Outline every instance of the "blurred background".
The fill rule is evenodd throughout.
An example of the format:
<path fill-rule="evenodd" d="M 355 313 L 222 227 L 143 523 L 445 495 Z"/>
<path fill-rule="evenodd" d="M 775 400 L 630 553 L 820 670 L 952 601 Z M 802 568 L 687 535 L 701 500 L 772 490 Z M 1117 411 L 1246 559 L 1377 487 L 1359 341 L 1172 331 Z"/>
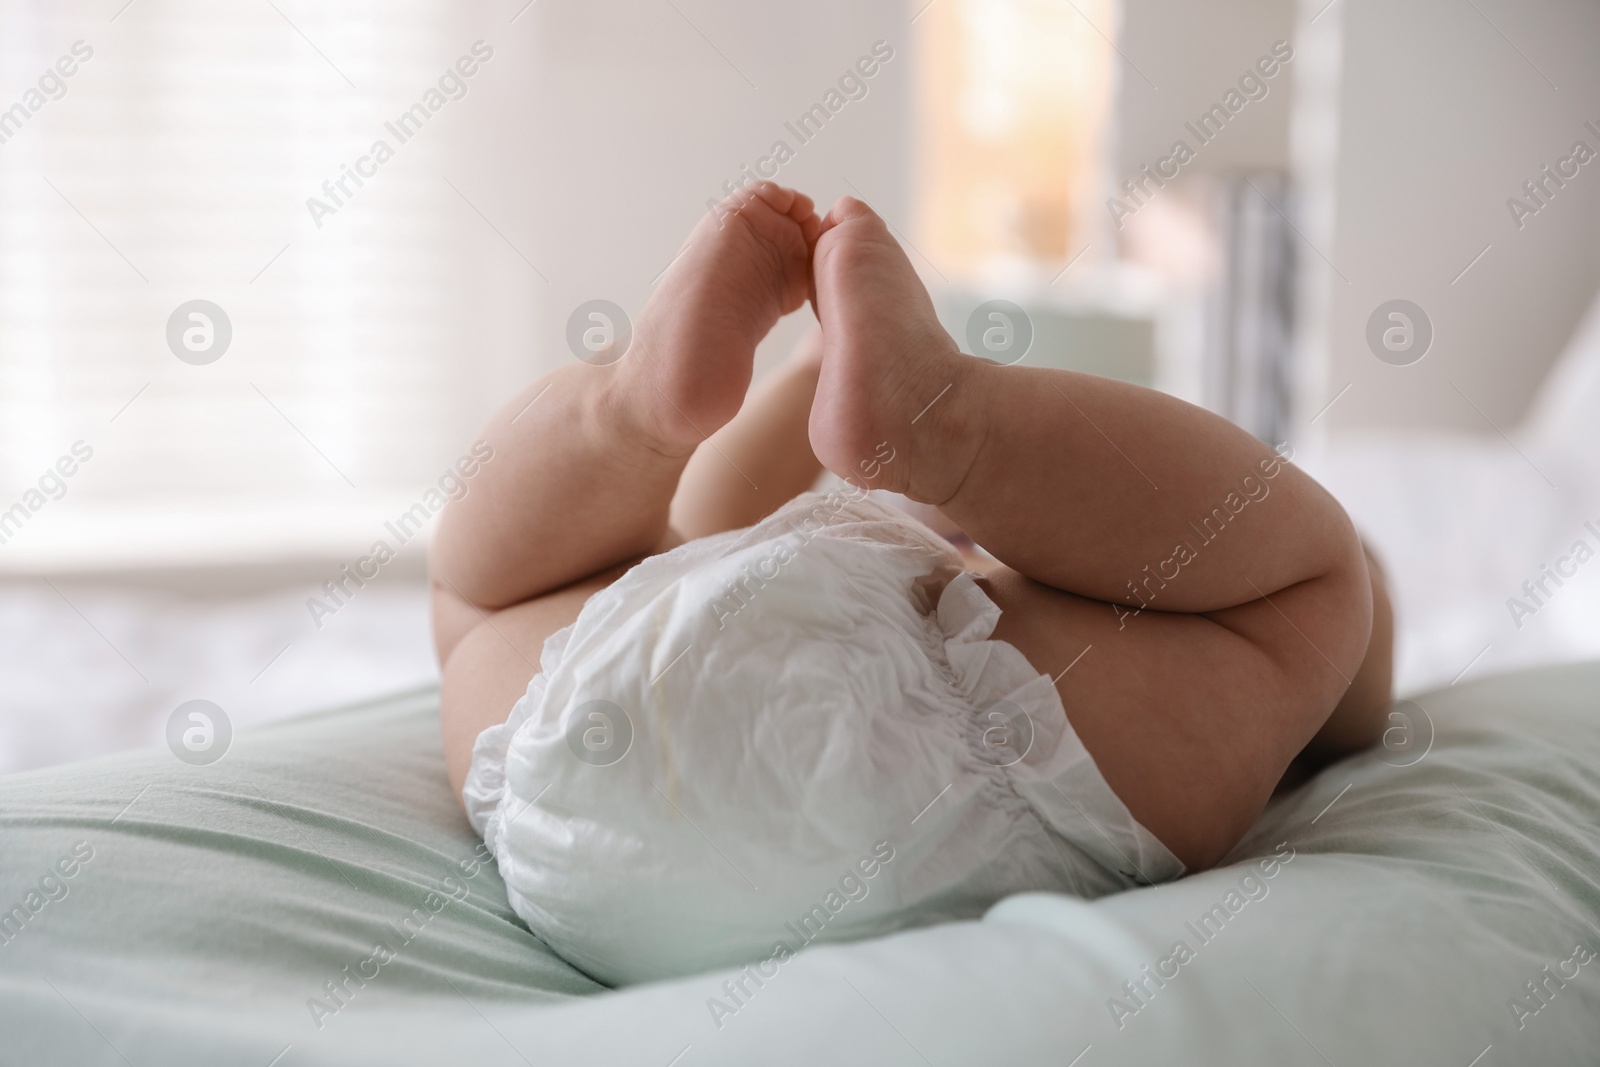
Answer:
<path fill-rule="evenodd" d="M 1600 655 L 1600 570 L 1557 561 L 1600 541 L 1600 243 L 1600 7 L 1571 0 L 1218 0 L 816 0 L 492 0 L 311 3 L 306 0 L 0 0 L 0 772 L 159 742 L 171 710 L 191 698 L 216 702 L 237 727 L 436 680 L 423 583 L 427 530 L 397 538 L 392 524 L 427 495 L 504 397 L 567 360 L 566 321 L 581 302 L 606 298 L 635 314 L 711 200 L 761 166 L 825 204 L 845 193 L 870 201 L 896 229 L 957 340 L 996 298 L 1021 308 L 1034 338 L 1023 359 L 1151 384 L 1216 410 L 1294 456 L 1338 493 L 1385 561 L 1398 599 L 1400 693 L 1526 664 Z M 335 599 L 325 588 L 382 540 L 398 553 L 373 579 Z M 805 311 L 781 323 L 757 359 L 769 368 L 806 330 Z M 1554 565 L 1566 577 L 1534 599 L 1523 588 Z"/>

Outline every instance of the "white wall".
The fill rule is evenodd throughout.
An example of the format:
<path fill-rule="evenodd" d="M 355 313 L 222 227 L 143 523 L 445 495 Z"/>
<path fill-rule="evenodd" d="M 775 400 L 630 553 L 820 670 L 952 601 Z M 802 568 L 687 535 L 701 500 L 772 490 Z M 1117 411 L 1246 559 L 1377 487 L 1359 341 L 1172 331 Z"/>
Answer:
<path fill-rule="evenodd" d="M 1309 390 L 1310 413 L 1352 383 L 1322 422 L 1334 433 L 1375 426 L 1452 428 L 1489 434 L 1513 427 L 1600 282 L 1600 159 L 1588 166 L 1519 232 L 1504 203 L 1546 163 L 1554 164 L 1580 137 L 1600 153 L 1600 137 L 1583 129 L 1585 119 L 1600 123 L 1600 8 L 1580 0 L 1417 0 L 1403 4 L 1356 0 L 1307 0 L 1299 6 L 1312 31 L 1342 35 L 1331 237 L 1313 235 L 1315 218 L 1300 223 L 1316 248 L 1301 244 L 1302 263 L 1327 275 L 1324 379 Z M 1253 57 L 1279 37 L 1291 39 L 1304 59 L 1311 40 L 1298 38 L 1293 0 L 1236 0 L 1198 5 L 1178 0 L 1124 0 L 1117 174 L 1120 178 L 1168 149 L 1184 122 L 1213 101 Z M 1276 84 L 1267 100 L 1251 105 L 1192 165 L 1193 174 L 1247 167 L 1289 167 L 1290 91 Z M 1379 304 L 1398 297 L 1422 305 L 1436 328 L 1432 350 L 1418 364 L 1397 368 L 1376 359 L 1365 342 L 1366 319 Z M 1488 245 L 1489 252 L 1457 282 L 1458 274 Z M 1308 299 L 1305 312 L 1321 319 L 1319 301 Z"/>
<path fill-rule="evenodd" d="M 1120 179 L 1168 152 L 1178 137 L 1195 146 L 1195 140 L 1183 127 L 1219 100 L 1276 40 L 1293 41 L 1294 0 L 1231 0 L 1201 4 L 1176 0 L 1124 0 L 1119 46 L 1124 56 L 1118 64 L 1119 83 L 1115 170 Z M 1208 173 L 1237 168 L 1287 169 L 1292 69 L 1272 78 L 1266 98 L 1249 104 L 1219 137 L 1200 151 L 1189 172 Z"/>
<path fill-rule="evenodd" d="M 496 98 L 477 111 L 486 124 L 463 133 L 459 170 L 473 183 L 481 206 L 550 280 L 542 283 L 488 233 L 484 254 L 499 256 L 514 279 L 505 297 L 527 308 L 528 328 L 490 341 L 513 346 L 501 393 L 571 359 L 562 337 L 567 317 L 578 303 L 603 296 L 635 315 L 650 293 L 650 282 L 670 262 L 723 183 L 784 139 L 797 153 L 778 177 L 826 204 L 856 189 L 899 226 L 908 221 L 905 168 L 909 147 L 910 15 L 901 0 L 827 0 L 787 11 L 724 0 L 586 0 L 582 3 L 537 3 L 501 34 L 508 76 L 491 88 Z M 802 146 L 783 125 L 808 109 L 880 38 L 897 54 L 869 83 L 869 95 L 846 106 L 815 139 Z M 765 364 L 804 326 L 803 315 L 784 324 L 761 354 Z"/>
<path fill-rule="evenodd" d="M 1340 0 L 1344 36 L 1336 242 L 1325 251 L 1348 281 L 1334 277 L 1328 397 L 1351 381 L 1354 387 L 1328 414 L 1336 430 L 1377 424 L 1458 428 L 1493 433 L 1484 417 L 1506 430 L 1515 423 L 1600 281 L 1600 160 L 1592 163 L 1519 231 L 1504 203 L 1546 163 L 1553 165 L 1580 138 L 1600 152 L 1600 137 L 1584 129 L 1584 120 L 1600 121 L 1600 6 L 1575 0 L 1472 0 L 1414 0 L 1403 5 Z M 1413 366 L 1391 367 L 1374 358 L 1363 338 L 1367 317 L 1378 304 L 1393 298 L 1411 299 L 1427 312 L 1436 330 L 1432 351 Z M 1464 277 L 1454 280 L 1487 245 L 1490 250 Z"/>

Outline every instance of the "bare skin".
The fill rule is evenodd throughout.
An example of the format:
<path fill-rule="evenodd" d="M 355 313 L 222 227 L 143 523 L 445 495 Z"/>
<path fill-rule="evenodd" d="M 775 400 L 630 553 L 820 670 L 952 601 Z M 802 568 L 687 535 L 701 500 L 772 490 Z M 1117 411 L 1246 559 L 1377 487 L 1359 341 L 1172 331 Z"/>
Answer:
<path fill-rule="evenodd" d="M 671 509 L 671 526 L 687 539 L 754 525 L 798 494 L 814 486 L 823 470 L 807 439 L 807 426 L 821 369 L 822 337 L 816 332 L 803 341 L 791 359 L 753 389 L 736 417 L 695 451 L 680 479 Z"/>
<path fill-rule="evenodd" d="M 931 302 L 887 228 L 864 204 L 845 198 L 820 222 L 804 197 L 768 184 L 719 230 L 708 218 L 639 318 L 634 349 L 613 367 L 569 366 L 515 398 L 484 432 L 496 455 L 444 517 L 432 557 L 447 766 L 458 791 L 478 732 L 504 718 L 535 672 L 543 639 L 574 620 L 587 597 L 642 557 L 690 538 L 753 523 L 814 482 L 822 464 L 846 479 L 886 440 L 897 455 L 874 484 L 939 507 L 994 556 L 983 584 L 1003 611 L 998 634 L 1054 678 L 1073 726 L 1128 809 L 1193 870 L 1216 864 L 1242 836 L 1297 756 L 1318 763 L 1374 743 L 1387 723 L 1390 627 L 1387 599 L 1342 508 L 1313 481 L 1228 422 L 1162 394 L 1071 372 L 993 365 L 962 354 L 934 318 Z M 745 398 L 756 341 L 812 290 L 823 338 Z M 1190 527 L 1238 492 L 1247 475 L 1271 490 L 1240 509 L 1210 541 Z M 1170 580 L 1151 580 L 1145 566 L 1170 568 L 1179 541 L 1198 546 Z M 548 386 L 535 407 L 512 423 L 512 416 Z"/>
<path fill-rule="evenodd" d="M 585 600 L 642 557 L 665 550 L 685 539 L 668 521 L 678 483 L 697 448 L 738 413 L 750 383 L 755 347 L 782 315 L 800 308 L 811 291 L 811 257 L 820 222 L 808 197 L 766 183 L 723 209 L 721 221 L 703 219 L 635 322 L 634 339 L 624 358 L 608 366 L 569 365 L 532 384 L 497 412 L 481 435 L 496 455 L 475 477 L 469 493 L 446 510 L 429 554 L 435 645 L 442 668 L 441 702 L 447 770 L 458 794 L 477 734 L 505 718 L 535 672 L 544 639 L 575 619 Z"/>

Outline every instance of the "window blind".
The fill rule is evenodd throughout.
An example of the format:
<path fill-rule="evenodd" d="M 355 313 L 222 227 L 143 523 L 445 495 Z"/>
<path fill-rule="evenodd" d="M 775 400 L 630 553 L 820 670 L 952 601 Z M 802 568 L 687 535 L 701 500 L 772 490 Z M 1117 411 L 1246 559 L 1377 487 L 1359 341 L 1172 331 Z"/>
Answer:
<path fill-rule="evenodd" d="M 495 65 L 480 44 L 469 77 L 458 64 L 481 36 L 444 0 L 325 5 L 306 2 L 69 4 L 0 0 L 0 570 L 58 562 L 119 563 L 309 550 L 342 551 L 427 486 L 466 446 L 485 409 L 483 354 L 471 342 L 490 309 L 480 222 L 448 179 L 452 130 Z M 185 361 L 168 341 L 169 317 L 197 299 L 219 307 L 232 331 L 226 350 L 211 362 Z M 310 210 L 308 200 L 330 204 L 329 186 L 339 201 L 333 214 Z M 393 152 L 380 166 L 369 159 L 379 139 Z M 403 143 L 386 126 L 411 113 Z M 370 172 L 359 185 L 346 176 L 351 168 Z"/>

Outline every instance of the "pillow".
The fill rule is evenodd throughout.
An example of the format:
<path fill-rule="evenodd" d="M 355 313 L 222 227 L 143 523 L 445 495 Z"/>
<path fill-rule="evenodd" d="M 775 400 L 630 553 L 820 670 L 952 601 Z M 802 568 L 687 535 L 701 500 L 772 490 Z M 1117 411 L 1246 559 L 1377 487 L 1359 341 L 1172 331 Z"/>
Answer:
<path fill-rule="evenodd" d="M 1567 451 L 1593 457 L 1600 449 L 1600 423 L 1594 416 L 1600 409 L 1600 293 L 1596 293 L 1567 344 L 1546 375 L 1531 402 L 1521 428 L 1527 443 L 1540 450 Z"/>

